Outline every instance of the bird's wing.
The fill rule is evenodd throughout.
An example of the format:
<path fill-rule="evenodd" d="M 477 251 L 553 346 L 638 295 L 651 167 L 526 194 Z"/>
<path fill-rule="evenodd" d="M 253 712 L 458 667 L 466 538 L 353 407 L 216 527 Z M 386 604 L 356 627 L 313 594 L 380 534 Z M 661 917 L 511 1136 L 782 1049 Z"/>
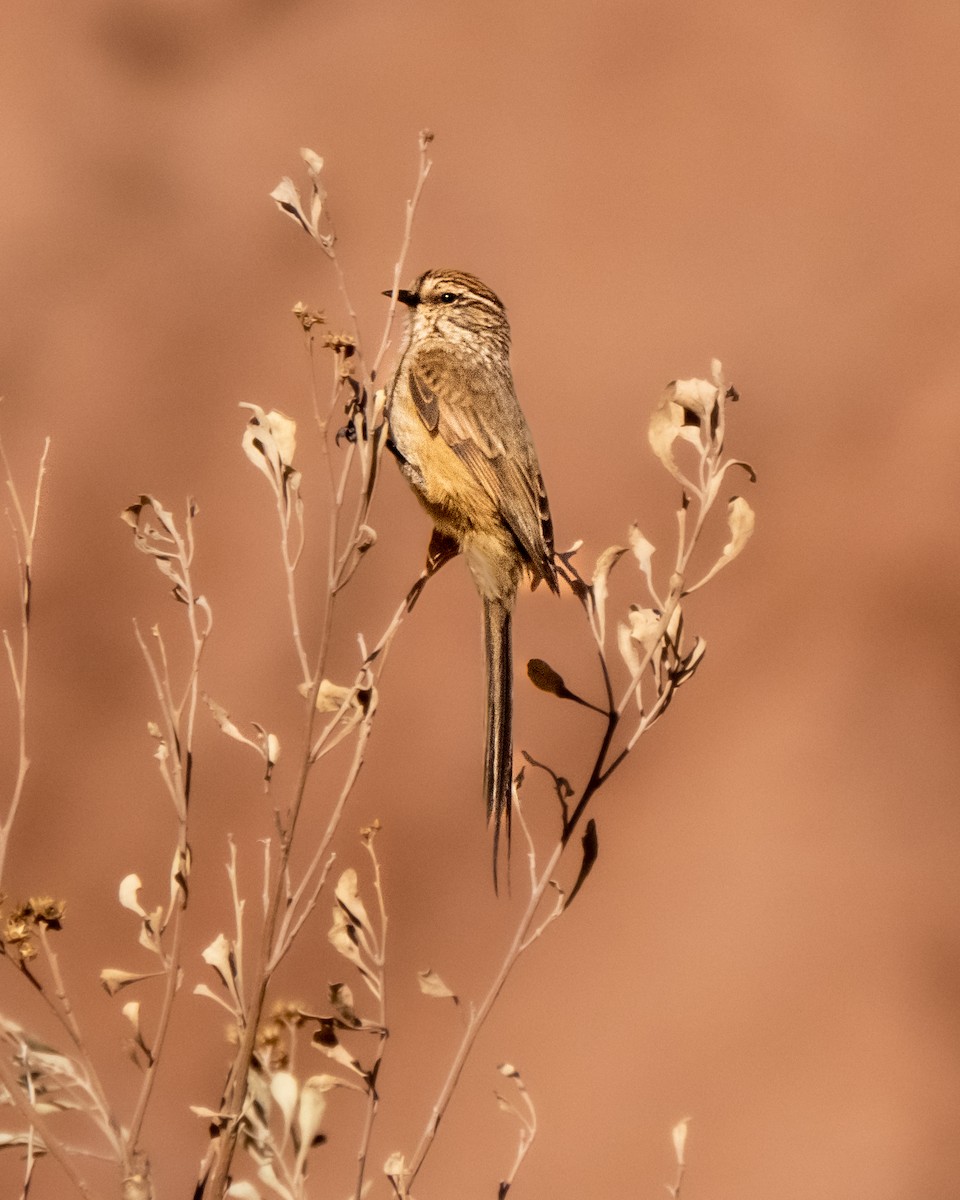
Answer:
<path fill-rule="evenodd" d="M 495 384 L 457 369 L 456 359 L 445 350 L 421 351 L 409 368 L 409 389 L 423 424 L 449 445 L 497 507 L 503 519 L 526 554 L 535 572 L 554 588 L 552 526 L 545 489 L 528 428 L 518 404 L 509 377 L 497 377 Z"/>

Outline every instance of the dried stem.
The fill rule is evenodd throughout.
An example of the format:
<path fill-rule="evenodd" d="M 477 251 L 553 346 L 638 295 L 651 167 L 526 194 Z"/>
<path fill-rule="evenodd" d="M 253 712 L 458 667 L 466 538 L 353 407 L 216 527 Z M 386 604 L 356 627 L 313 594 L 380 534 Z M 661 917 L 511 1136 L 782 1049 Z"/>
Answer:
<path fill-rule="evenodd" d="M 313 672 L 306 669 L 306 656 L 300 640 L 294 579 L 295 563 L 284 545 L 284 567 L 287 578 L 290 613 L 304 680 L 309 682 L 299 773 L 290 806 L 281 828 L 272 886 L 266 908 L 252 990 L 240 1044 L 225 1086 L 221 1111 L 229 1116 L 218 1143 L 213 1164 L 201 1190 L 207 1200 L 219 1200 L 227 1184 L 246 1098 L 248 1073 L 254 1056 L 257 1032 L 270 980 L 317 902 L 327 873 L 320 865 L 328 858 L 328 849 L 360 770 L 372 725 L 373 709 L 360 721 L 355 752 L 321 842 L 292 897 L 299 903 L 290 904 L 289 863 L 298 821 L 312 769 L 337 725 L 334 720 L 315 742 L 316 704 L 324 674 L 332 631 L 337 596 L 356 569 L 362 556 L 364 524 L 372 496 L 384 440 L 382 413 L 373 412 L 368 431 L 366 408 L 352 412 L 352 435 L 335 482 L 329 453 L 327 423 L 318 417 L 332 492 L 328 548 L 327 591 L 323 604 L 319 645 Z M 396 288 L 410 242 L 413 220 L 430 166 L 425 150 L 433 135 L 420 135 L 420 167 L 414 196 L 407 206 L 404 237 L 395 271 Z M 341 293 L 356 326 L 356 317 L 347 293 L 332 234 L 322 234 L 301 216 L 299 220 L 334 264 Z M 368 656 L 361 673 L 371 675 L 374 684 L 382 671 L 389 645 L 399 626 L 407 606 L 398 611 L 376 649 L 379 661 L 372 672 L 368 665 L 374 656 Z M 345 538 L 341 526 L 347 489 L 359 459 L 358 501 Z M 396 304 L 393 298 L 379 352 L 368 376 L 371 386 L 389 341 L 389 324 Z M 342 369 L 335 374 L 331 412 L 344 377 Z M 360 397 L 365 403 L 366 391 L 361 387 Z M 319 183 L 314 179 L 315 194 L 319 194 Z M 281 528 L 287 528 L 281 510 Z"/>
<path fill-rule="evenodd" d="M 20 1080 L 8 1061 L 4 1053 L 0 1050 L 0 1079 L 9 1095 L 10 1101 L 18 1110 L 28 1126 L 38 1134 L 45 1150 L 57 1161 L 78 1193 L 87 1200 L 98 1200 L 97 1195 L 79 1172 L 76 1163 L 76 1155 L 69 1150 L 54 1132 L 48 1119 L 37 1109 L 23 1089 Z"/>
<path fill-rule="evenodd" d="M 166 649 L 159 628 L 153 630 L 157 654 L 153 653 L 134 621 L 135 634 L 149 672 L 160 711 L 163 731 L 158 756 L 159 771 L 174 805 L 178 827 L 171 878 L 171 905 L 159 929 L 153 930 L 156 953 L 160 956 L 165 983 L 152 1044 L 146 1046 L 143 1076 L 131 1119 L 124 1132 L 123 1153 L 125 1172 L 128 1177 L 140 1166 L 139 1140 L 156 1081 L 180 983 L 190 861 L 188 826 L 194 732 L 199 690 L 199 667 L 212 626 L 211 607 L 196 590 L 191 572 L 194 551 L 193 518 L 196 510 L 192 500 L 187 503 L 184 538 L 170 515 L 151 499 L 147 498 L 162 526 L 161 540 L 144 534 L 136 525 L 138 547 L 155 557 L 163 573 L 175 579 L 175 595 L 186 607 L 192 654 L 180 700 L 175 702 Z M 169 948 L 164 949 L 160 939 L 172 922 Z M 174 548 L 170 560 L 156 552 L 168 543 Z M 204 627 L 199 626 L 198 610 L 204 613 Z M 139 525 L 140 510 L 135 515 Z"/>
<path fill-rule="evenodd" d="M 417 180 L 412 197 L 407 201 L 403 237 L 397 261 L 395 265 L 388 318 L 381 342 L 372 367 L 371 378 L 375 379 L 380 366 L 389 344 L 389 338 L 404 266 L 411 242 L 415 217 L 421 198 L 423 189 L 432 166 L 432 161 L 428 155 L 428 148 L 433 140 L 433 134 L 427 130 L 422 130 L 419 137 L 420 160 Z"/>
<path fill-rule="evenodd" d="M 33 557 L 43 482 L 51 440 L 46 437 L 40 459 L 31 509 L 25 510 L 16 487 L 3 443 L 0 437 L 0 457 L 13 510 L 8 512 L 20 576 L 20 635 L 19 654 L 15 649 L 7 630 L 3 630 L 3 639 L 17 704 L 17 771 L 9 804 L 0 825 L 0 880 L 4 879 L 4 870 L 9 840 L 23 794 L 29 764 L 26 735 L 26 710 L 29 669 L 30 627 Z"/>
<path fill-rule="evenodd" d="M 606 576 L 624 551 L 614 547 L 603 556 L 602 584 L 588 585 L 572 565 L 569 554 L 558 556 L 559 573 L 582 603 L 597 649 L 607 708 L 587 702 L 586 706 L 604 714 L 606 722 L 591 769 L 577 804 L 569 812 L 560 789 L 560 777 L 548 767 L 561 801 L 563 817 L 561 834 L 543 870 L 537 873 L 535 847 L 530 842 L 531 890 L 529 899 L 496 976 L 478 1007 L 472 1012 L 426 1126 L 409 1164 L 404 1164 L 399 1192 L 407 1196 L 434 1142 L 439 1124 L 450 1102 L 477 1037 L 520 957 L 562 913 L 593 863 L 585 855 L 581 873 L 570 897 L 565 897 L 554 882 L 556 870 L 593 797 L 665 709 L 677 687 L 693 670 L 670 635 L 685 591 L 687 572 L 707 517 L 717 497 L 719 483 L 731 462 L 722 463 L 723 411 L 728 392 L 715 363 L 716 421 L 703 419 L 699 442 L 699 487 L 692 488 L 699 504 L 692 528 L 686 522 L 688 499 L 685 494 L 678 515 L 678 546 L 667 599 L 652 631 L 645 634 L 645 652 L 632 664 L 630 684 L 620 700 L 616 699 L 610 667 L 604 647 L 604 605 L 606 601 Z M 614 741 L 631 696 L 637 695 L 640 681 L 655 662 L 658 666 L 658 698 L 648 712 L 641 711 L 639 723 L 625 746 L 610 758 Z M 585 703 L 566 689 L 558 674 L 540 677 L 558 697 Z M 543 900 L 549 888 L 557 887 L 558 901 L 545 917 L 540 916 Z M 714 572 L 733 556 L 727 546 Z"/>
<path fill-rule="evenodd" d="M 357 1178 L 353 1200 L 362 1200 L 364 1179 L 371 1139 L 379 1105 L 377 1083 L 388 1036 L 386 1000 L 386 982 L 385 975 L 386 945 L 388 921 L 382 886 L 380 866 L 373 843 L 375 829 L 365 832 L 363 843 L 371 859 L 374 875 L 374 886 L 378 902 L 380 921 L 380 934 L 372 956 L 376 976 L 378 1007 L 377 1019 L 379 1030 L 373 1063 L 368 1073 L 367 1088 L 367 1104 L 358 1153 Z"/>
<path fill-rule="evenodd" d="M 58 957 L 52 947 L 45 925 L 37 922 L 36 932 L 43 949 L 44 957 L 48 964 L 53 981 L 56 1003 L 47 997 L 50 1006 L 68 1033 L 77 1050 L 84 1075 L 84 1085 L 94 1102 L 96 1110 L 95 1120 L 110 1144 L 115 1156 L 115 1160 L 126 1167 L 126 1157 L 124 1144 L 118 1124 L 112 1113 L 104 1090 L 85 1044 L 84 1038 L 71 1004 L 59 965 Z"/>
<path fill-rule="evenodd" d="M 498 1098 L 502 1108 L 514 1114 L 520 1123 L 520 1133 L 516 1155 L 510 1170 L 501 1182 L 498 1195 L 503 1199 L 513 1184 L 521 1166 L 534 1141 L 537 1131 L 537 1122 L 535 1106 L 518 1072 L 507 1063 L 499 1068 L 501 1073 L 513 1079 L 516 1086 L 525 1111 L 521 1110 L 498 1094 Z"/>

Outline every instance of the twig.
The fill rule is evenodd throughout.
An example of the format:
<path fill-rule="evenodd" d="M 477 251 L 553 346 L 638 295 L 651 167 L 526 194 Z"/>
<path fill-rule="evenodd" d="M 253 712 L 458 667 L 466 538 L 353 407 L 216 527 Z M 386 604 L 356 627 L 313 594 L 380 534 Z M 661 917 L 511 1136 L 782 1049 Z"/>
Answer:
<path fill-rule="evenodd" d="M 348 446 L 332 497 L 328 551 L 327 593 L 323 607 L 319 645 L 313 672 L 303 671 L 304 680 L 311 682 L 306 694 L 306 712 L 301 764 L 291 804 L 281 830 L 273 889 L 265 913 L 252 996 L 247 1006 L 248 1018 L 223 1094 L 221 1111 L 234 1114 L 221 1134 L 210 1170 L 201 1184 L 202 1195 L 210 1200 L 218 1200 L 224 1191 L 234 1153 L 247 1091 L 247 1076 L 254 1054 L 257 1030 L 270 980 L 316 902 L 326 876 L 323 871 L 305 902 L 305 910 L 296 917 L 287 905 L 289 858 L 310 774 L 324 742 L 334 731 L 333 721 L 317 745 L 314 741 L 316 706 L 330 643 L 336 598 L 360 561 L 354 550 L 359 545 L 384 442 L 382 424 L 371 429 L 372 442 L 365 441 L 356 415 L 353 428 L 358 435 Z M 303 883 L 319 870 L 362 764 L 362 756 L 370 731 L 371 712 L 360 725 L 357 749 L 321 843 L 296 894 L 302 898 L 308 892 Z M 409 247 L 414 216 L 431 163 L 425 152 L 433 136 L 424 132 L 420 138 L 420 169 L 413 199 L 408 201 L 404 237 L 394 275 L 396 294 L 403 262 Z M 341 554 L 341 517 L 358 444 L 361 448 L 358 503 Z M 311 233 L 334 263 L 342 295 L 355 321 L 332 237 L 320 236 L 316 228 Z M 391 641 L 404 615 L 399 611 L 378 646 L 380 661 L 375 676 L 379 676 Z M 390 320 L 396 303 L 393 299 L 378 354 L 368 376 L 372 385 L 389 341 Z M 292 564 L 285 552 L 289 604 L 297 642 L 298 632 Z M 297 644 L 303 669 L 305 661 L 301 646 Z M 327 433 L 325 422 L 319 422 L 323 435 Z M 329 455 L 325 435 L 323 453 Z M 311 226 L 300 218 L 309 233 Z"/>
<path fill-rule="evenodd" d="M 374 873 L 374 886 L 378 901 L 380 920 L 380 932 L 372 959 L 376 970 L 379 1032 L 373 1063 L 368 1073 L 367 1084 L 367 1106 L 357 1158 L 357 1180 L 354 1193 L 354 1200 L 362 1200 L 364 1178 L 371 1140 L 379 1105 L 378 1080 L 388 1035 L 386 1001 L 385 959 L 388 921 L 382 886 L 380 867 L 373 843 L 375 832 L 373 828 L 364 832 L 363 843 L 371 859 Z"/>
<path fill-rule="evenodd" d="M 700 428 L 700 488 L 691 487 L 699 501 L 693 529 L 686 529 L 687 497 L 685 493 L 678 516 L 678 547 L 667 600 L 652 632 L 645 639 L 645 654 L 636 656 L 629 687 L 618 703 L 604 646 L 604 610 L 607 574 L 624 551 L 617 547 L 605 553 L 603 573 L 598 565 L 596 589 L 584 581 L 572 564 L 570 554 L 558 556 L 559 575 L 568 583 L 584 609 L 597 649 L 607 708 L 589 705 L 606 715 L 606 724 L 586 783 L 577 804 L 568 814 L 557 773 L 544 766 L 552 777 L 563 809 L 563 830 L 541 874 L 535 875 L 535 852 L 531 846 L 531 894 L 500 967 L 482 1001 L 470 1017 L 424 1131 L 409 1164 L 403 1165 L 399 1191 L 406 1196 L 422 1167 L 478 1035 L 518 960 L 565 908 L 562 891 L 553 910 L 537 925 L 538 913 L 562 857 L 595 794 L 625 759 L 640 737 L 665 708 L 683 677 L 678 634 L 674 642 L 670 632 L 685 590 L 686 573 L 707 516 L 717 496 L 719 483 L 731 462 L 722 463 L 723 407 L 728 391 L 715 362 L 716 405 L 721 413 L 713 425 L 713 412 Z M 638 727 L 626 746 L 609 759 L 614 740 L 627 706 L 646 670 L 667 657 L 666 678 L 658 673 L 658 700 L 649 713 L 641 713 Z M 583 702 L 567 690 L 560 676 L 550 668 L 538 676 L 545 689 L 562 698 Z M 675 476 L 679 475 L 668 449 L 653 447 Z M 574 893 L 592 862 L 585 859 Z M 737 553 L 726 546 L 720 566 Z M 681 403 L 676 390 L 663 403 Z M 674 420 L 673 429 L 684 427 Z"/>
<path fill-rule="evenodd" d="M 33 554 L 46 464 L 51 442 L 47 437 L 41 454 L 30 513 L 25 511 L 15 484 L 3 442 L 0 437 L 0 455 L 7 489 L 12 501 L 14 513 L 9 517 L 20 575 L 20 647 L 19 662 L 7 630 L 3 630 L 3 638 L 17 705 L 17 772 L 7 812 L 0 823 L 0 881 L 4 878 L 5 861 L 10 836 L 19 808 L 30 763 L 27 753 L 26 730 L 26 710 L 29 669 L 29 632 L 32 591 Z"/>
<path fill-rule="evenodd" d="M 71 1004 L 60 969 L 58 957 L 52 948 L 46 928 L 42 922 L 38 922 L 35 928 L 51 973 L 58 1004 L 51 1006 L 66 1029 L 79 1054 L 86 1088 L 96 1107 L 96 1121 L 113 1149 L 116 1162 L 127 1165 L 125 1149 L 118 1123 L 113 1116 L 102 1085 L 86 1047 L 81 1030 Z"/>
<path fill-rule="evenodd" d="M 371 378 L 375 379 L 384 355 L 388 347 L 393 316 L 396 308 L 402 273 L 411 242 L 415 217 L 426 181 L 432 166 L 427 150 L 434 138 L 433 132 L 423 129 L 419 136 L 420 155 L 418 176 L 412 198 L 407 201 L 404 228 L 400 251 L 394 270 L 392 292 L 386 326 L 371 371 Z"/>

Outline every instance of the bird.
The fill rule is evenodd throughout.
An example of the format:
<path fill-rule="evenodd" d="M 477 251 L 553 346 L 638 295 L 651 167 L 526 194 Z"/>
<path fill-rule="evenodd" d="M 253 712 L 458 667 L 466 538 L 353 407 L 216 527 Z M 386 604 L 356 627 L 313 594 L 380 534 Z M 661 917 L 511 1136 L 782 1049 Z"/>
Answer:
<path fill-rule="evenodd" d="M 386 390 L 387 445 L 439 534 L 462 552 L 482 602 L 486 687 L 484 783 L 488 822 L 493 825 L 493 879 L 497 891 L 501 830 L 506 839 L 506 861 L 509 870 L 512 787 L 512 612 L 521 578 L 527 573 L 534 588 L 542 581 L 553 593 L 559 593 L 549 504 L 531 433 L 517 400 L 510 362 L 511 331 L 502 300 L 476 276 L 457 269 L 426 270 L 407 288 L 384 291 L 408 309 L 406 332 L 394 372 Z"/>

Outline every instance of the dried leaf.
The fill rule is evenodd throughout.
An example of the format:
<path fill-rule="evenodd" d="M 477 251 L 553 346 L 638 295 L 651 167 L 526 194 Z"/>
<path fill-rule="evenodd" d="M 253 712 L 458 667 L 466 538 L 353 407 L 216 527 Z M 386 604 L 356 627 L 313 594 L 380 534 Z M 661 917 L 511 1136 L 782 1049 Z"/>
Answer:
<path fill-rule="evenodd" d="M 100 973 L 100 982 L 110 996 L 116 995 L 119 991 L 128 986 L 146 979 L 155 978 L 164 972 L 130 972 L 117 969 L 103 969 Z"/>
<path fill-rule="evenodd" d="M 163 907 L 156 907 L 154 911 L 145 914 L 137 940 L 145 950 L 150 950 L 151 954 L 162 954 L 160 936 L 163 931 Z"/>
<path fill-rule="evenodd" d="M 440 998 L 451 998 L 455 1004 L 459 1003 L 458 997 L 444 982 L 436 972 L 431 969 L 416 972 L 421 992 L 425 995 Z"/>
<path fill-rule="evenodd" d="M 564 910 L 569 908 L 592 869 L 598 857 L 598 840 L 595 819 L 589 818 L 582 839 L 582 860 L 576 881 L 564 903 Z"/>
<path fill-rule="evenodd" d="M 362 1023 L 355 1010 L 352 991 L 347 985 L 340 983 L 329 984 L 328 994 L 331 1005 L 336 1013 L 345 1024 L 354 1027 L 359 1027 Z"/>
<path fill-rule="evenodd" d="M 261 1181 L 266 1184 L 269 1188 L 284 1200 L 294 1200 L 293 1193 L 285 1185 L 281 1183 L 272 1164 L 268 1161 L 262 1164 L 258 1168 L 257 1174 Z"/>
<path fill-rule="evenodd" d="M 685 1166 L 685 1146 L 690 1118 L 684 1118 L 673 1127 L 672 1132 L 672 1138 L 678 1166 L 682 1167 Z"/>
<path fill-rule="evenodd" d="M 633 640 L 642 646 L 646 654 L 654 652 L 661 639 L 662 634 L 660 630 L 662 615 L 658 610 L 649 608 L 641 608 L 632 606 L 628 616 L 630 628 L 630 635 Z"/>
<path fill-rule="evenodd" d="M 685 594 L 690 594 L 703 586 L 735 558 L 740 554 L 753 534 L 755 525 L 755 514 L 746 500 L 739 496 L 733 496 L 728 504 L 728 525 L 730 532 L 730 539 L 724 547 L 722 553 L 711 569 L 695 584 L 686 590 Z"/>
<path fill-rule="evenodd" d="M 36 1133 L 20 1133 L 0 1132 L 0 1148 L 32 1145 L 35 1154 L 47 1153 L 42 1141 Z"/>
<path fill-rule="evenodd" d="M 383 1171 L 388 1177 L 394 1180 L 401 1181 L 406 1171 L 406 1166 L 404 1154 L 398 1151 L 389 1155 L 384 1164 Z"/>
<path fill-rule="evenodd" d="M 527 673 L 530 680 L 539 690 L 550 693 L 562 698 L 568 694 L 565 684 L 561 676 L 544 660 L 535 658 L 528 661 L 527 668 Z"/>
<path fill-rule="evenodd" d="M 231 1200 L 262 1200 L 262 1195 L 249 1181 L 242 1181 L 231 1184 L 223 1195 Z"/>
<path fill-rule="evenodd" d="M 706 649 L 706 641 L 698 636 L 693 648 L 687 656 L 682 659 L 678 667 L 671 673 L 675 686 L 679 686 L 693 676 L 704 656 Z"/>
<path fill-rule="evenodd" d="M 267 478 L 278 493 L 286 486 L 297 481 L 297 477 L 291 466 L 296 447 L 296 421 L 277 411 L 265 412 L 259 405 L 243 402 L 240 406 L 251 411 L 252 415 L 245 428 L 242 438 L 242 447 L 246 456 Z"/>
<path fill-rule="evenodd" d="M 235 1017 L 236 1012 L 233 1006 L 225 1001 L 223 997 L 214 991 L 205 984 L 199 983 L 194 986 L 193 990 L 193 994 L 207 998 L 219 1004 Z"/>
<path fill-rule="evenodd" d="M 343 909 L 339 907 L 333 910 L 333 925 L 328 933 L 328 938 L 335 949 L 359 970 L 365 982 L 375 997 L 380 998 L 380 988 L 376 977 L 366 963 L 360 948 L 361 935 L 356 924 L 352 922 Z"/>
<path fill-rule="evenodd" d="M 540 659 L 530 659 L 527 664 L 527 674 L 534 686 L 543 691 L 563 699 L 569 700 L 597 711 L 603 711 L 570 690 L 566 685 L 563 679 L 548 663 Z"/>
<path fill-rule="evenodd" d="M 653 583 L 652 572 L 652 557 L 655 552 L 655 547 L 644 536 L 637 525 L 633 524 L 630 529 L 628 538 L 631 549 L 637 559 L 640 569 L 646 580 L 650 594 L 654 600 L 658 599 Z"/>
<path fill-rule="evenodd" d="M 312 1044 L 322 1051 L 325 1055 L 366 1079 L 366 1073 L 357 1059 L 340 1043 L 333 1021 L 322 1017 L 319 1022 L 319 1026 L 312 1038 Z"/>
<path fill-rule="evenodd" d="M 293 181 L 288 177 L 284 177 L 270 194 L 270 198 L 274 200 L 280 208 L 284 212 L 299 224 L 308 234 L 312 232 L 308 221 L 303 212 L 302 203 L 299 191 Z"/>
<path fill-rule="evenodd" d="M 755 522 L 755 515 L 749 503 L 742 496 L 734 496 L 729 503 L 728 512 L 728 524 L 731 534 L 730 540 L 723 548 L 723 558 L 727 563 L 737 556 L 743 549 L 754 532 Z"/>
<path fill-rule="evenodd" d="M 625 664 L 633 679 L 639 677 L 641 665 L 641 657 L 637 649 L 637 645 L 632 635 L 630 626 L 624 623 L 618 623 L 617 636 L 618 649 Z"/>
<path fill-rule="evenodd" d="M 371 928 L 370 920 L 359 894 L 357 872 L 352 868 L 348 868 L 341 874 L 334 891 L 335 898 L 340 906 L 354 924 L 360 929 L 367 929 Z"/>
<path fill-rule="evenodd" d="M 716 383 L 698 378 L 675 380 L 666 390 L 672 391 L 672 400 L 698 421 L 708 423 L 718 400 L 719 391 Z M 713 365 L 719 365 L 715 359 Z"/>
<path fill-rule="evenodd" d="M 279 739 L 274 733 L 267 733 L 265 739 L 266 756 L 268 769 L 272 769 L 279 759 L 281 749 Z"/>
<path fill-rule="evenodd" d="M 306 1155 L 320 1131 L 327 1104 L 326 1093 L 345 1083 L 334 1075 L 322 1074 L 312 1076 L 305 1081 L 302 1089 L 297 1121 L 300 1144 L 297 1162 L 297 1172 L 303 1175 Z"/>
<path fill-rule="evenodd" d="M 651 418 L 648 430 L 648 440 L 655 454 L 666 468 L 684 487 L 693 491 L 698 490 L 677 466 L 673 453 L 674 442 L 679 438 L 690 442 L 696 446 L 700 445 L 700 425 L 716 405 L 717 388 L 702 379 L 672 381 L 665 389 Z"/>
<path fill-rule="evenodd" d="M 132 873 L 124 877 L 119 886 L 119 900 L 122 906 L 146 919 L 147 914 L 140 904 L 137 897 L 139 892 L 143 885 L 138 875 Z"/>
<path fill-rule="evenodd" d="M 364 972 L 366 969 L 352 925 L 345 913 L 338 908 L 333 910 L 333 925 L 328 933 L 328 938 L 336 950 L 356 966 Z"/>
<path fill-rule="evenodd" d="M 301 156 L 307 168 L 308 173 L 313 179 L 318 178 L 325 162 L 321 156 L 311 149 L 307 148 L 301 148 L 300 151 Z"/>
<path fill-rule="evenodd" d="M 203 693 L 203 699 L 222 732 L 231 738 L 254 749 L 259 753 L 263 754 L 263 748 L 252 740 L 244 735 L 232 721 L 226 709 L 207 695 Z"/>
<path fill-rule="evenodd" d="M 324 678 L 321 683 L 317 694 L 316 705 L 318 711 L 325 712 L 336 712 L 346 705 L 356 704 L 356 693 L 354 688 L 336 684 Z"/>
<path fill-rule="evenodd" d="M 202 959 L 219 974 L 224 983 L 232 993 L 235 980 L 235 971 L 233 959 L 233 950 L 231 942 L 221 932 L 202 952 Z"/>
<path fill-rule="evenodd" d="M 269 1086 L 271 1095 L 283 1114 L 285 1127 L 290 1128 L 293 1116 L 296 1110 L 299 1093 L 299 1086 L 296 1078 L 290 1071 L 277 1071 L 269 1078 Z"/>
<path fill-rule="evenodd" d="M 614 545 L 602 552 L 598 558 L 591 583 L 591 594 L 597 621 L 597 639 L 602 645 L 605 635 L 605 608 L 608 591 L 608 580 L 610 572 L 625 552 L 626 548 Z"/>

